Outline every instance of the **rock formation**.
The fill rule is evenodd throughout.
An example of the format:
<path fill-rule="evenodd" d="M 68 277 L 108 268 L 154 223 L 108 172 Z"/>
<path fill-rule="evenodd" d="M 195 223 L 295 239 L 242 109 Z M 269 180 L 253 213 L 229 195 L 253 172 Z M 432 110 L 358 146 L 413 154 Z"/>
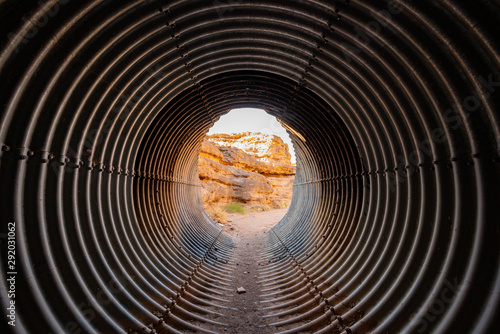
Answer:
<path fill-rule="evenodd" d="M 198 167 L 202 189 L 202 198 L 205 206 L 215 204 L 224 204 L 232 202 L 240 202 L 250 207 L 258 207 L 262 208 L 269 207 L 275 208 L 282 207 L 291 200 L 296 167 L 291 164 L 291 157 L 287 145 L 278 136 L 247 132 L 235 134 L 218 134 L 209 136 L 202 142 Z"/>

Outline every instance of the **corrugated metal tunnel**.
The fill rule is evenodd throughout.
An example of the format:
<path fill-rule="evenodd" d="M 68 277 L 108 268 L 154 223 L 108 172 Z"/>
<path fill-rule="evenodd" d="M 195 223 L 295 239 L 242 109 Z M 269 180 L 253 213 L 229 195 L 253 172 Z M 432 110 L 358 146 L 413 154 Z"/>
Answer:
<path fill-rule="evenodd" d="M 5 0 L 0 3 L 2 40 L 0 48 L 1 240 L 2 277 L 0 281 L 3 313 L 15 302 L 15 327 L 3 323 L 16 333 L 106 333 L 123 332 L 168 333 L 224 331 L 224 311 L 231 306 L 226 297 L 231 292 L 234 240 L 211 222 L 201 203 L 197 166 L 199 145 L 210 127 L 222 115 L 236 107 L 258 107 L 277 117 L 289 130 L 297 155 L 297 175 L 291 207 L 281 222 L 268 233 L 267 249 L 258 257 L 264 263 L 258 279 L 266 287 L 261 306 L 266 311 L 267 331 L 293 333 L 499 333 L 500 288 L 500 62 L 498 29 L 500 2 L 483 0 L 397 1 L 326 0 L 102 1 L 45 0 L 24 2 Z M 15 239 L 15 260 L 8 257 Z"/>

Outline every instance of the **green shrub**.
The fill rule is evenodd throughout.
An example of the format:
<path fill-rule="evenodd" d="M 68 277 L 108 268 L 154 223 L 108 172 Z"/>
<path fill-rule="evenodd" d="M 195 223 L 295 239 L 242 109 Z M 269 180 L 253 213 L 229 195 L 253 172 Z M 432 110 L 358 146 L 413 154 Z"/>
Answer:
<path fill-rule="evenodd" d="M 237 213 L 244 214 L 246 213 L 246 209 L 241 204 L 233 202 L 229 204 L 224 207 L 224 211 L 228 213 Z"/>

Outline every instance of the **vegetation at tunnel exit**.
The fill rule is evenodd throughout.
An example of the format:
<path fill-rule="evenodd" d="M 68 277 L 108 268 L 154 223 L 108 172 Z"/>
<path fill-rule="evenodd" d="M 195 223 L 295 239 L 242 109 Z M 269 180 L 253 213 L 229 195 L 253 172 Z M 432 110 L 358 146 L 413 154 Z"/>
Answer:
<path fill-rule="evenodd" d="M 225 206 L 224 207 L 224 211 L 228 213 L 236 213 L 245 214 L 247 209 L 240 204 L 235 202 L 233 202 Z"/>

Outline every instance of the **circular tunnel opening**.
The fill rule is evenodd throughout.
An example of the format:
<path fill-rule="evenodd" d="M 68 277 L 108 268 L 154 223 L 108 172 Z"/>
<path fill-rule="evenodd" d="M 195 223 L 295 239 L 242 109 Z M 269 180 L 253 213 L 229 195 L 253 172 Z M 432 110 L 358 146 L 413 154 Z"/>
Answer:
<path fill-rule="evenodd" d="M 287 131 L 274 116 L 269 115 L 265 110 L 248 107 L 233 109 L 219 118 L 217 122 L 211 127 L 202 142 L 199 154 L 198 165 L 202 199 L 205 209 L 213 221 L 230 233 L 236 233 L 237 225 L 258 223 L 272 226 L 281 220 L 289 207 L 293 193 L 293 184 L 295 179 L 296 159 L 292 141 Z"/>

